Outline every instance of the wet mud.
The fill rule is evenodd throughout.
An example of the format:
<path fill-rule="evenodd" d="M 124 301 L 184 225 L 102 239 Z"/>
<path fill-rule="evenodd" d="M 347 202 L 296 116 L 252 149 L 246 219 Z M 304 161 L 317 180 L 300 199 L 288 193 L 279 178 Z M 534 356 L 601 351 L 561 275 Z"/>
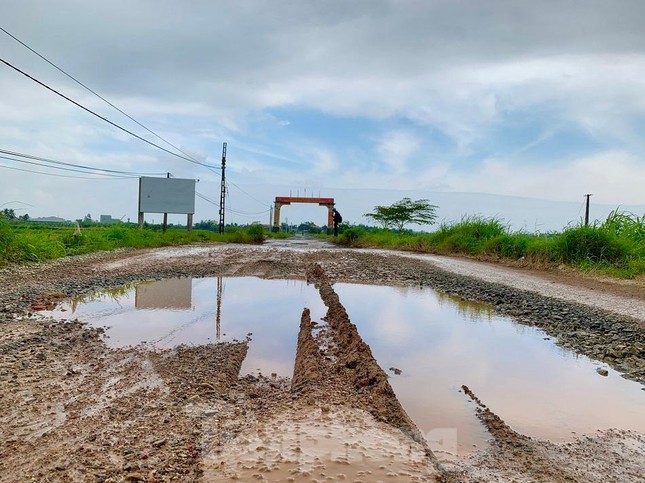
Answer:
<path fill-rule="evenodd" d="M 307 281 L 314 284 L 319 291 L 322 299 L 328 309 L 324 319 L 329 325 L 331 335 L 334 343 L 328 352 L 336 363 L 333 370 L 363 399 L 368 411 L 378 419 L 400 429 L 418 443 L 425 445 L 425 440 L 416 426 L 409 417 L 398 400 L 388 380 L 388 376 L 376 361 L 369 346 L 364 342 L 332 287 L 323 269 L 317 264 L 312 264 L 307 267 L 306 274 Z M 434 456 L 428 448 L 428 456 L 434 459 Z"/>
<path fill-rule="evenodd" d="M 642 321 L 452 274 L 415 260 L 341 251 L 300 251 L 203 246 L 183 255 L 167 251 L 126 251 L 75 258 L 47 265 L 5 269 L 0 274 L 0 481 L 252 481 L 527 481 L 641 481 L 645 459 L 645 437 L 630 431 L 604 431 L 562 445 L 529 438 L 513 430 L 475 395 L 477 388 L 463 387 L 464 396 L 491 435 L 492 447 L 467 458 L 439 463 L 396 398 L 384 369 L 379 367 L 332 287 L 338 281 L 404 286 L 428 286 L 463 298 L 491 303 L 499 313 L 515 316 L 520 323 L 541 327 L 562 345 L 610 364 L 631 379 L 645 381 L 645 332 Z M 75 321 L 57 322 L 32 315 L 61 299 L 129 282 L 183 276 L 197 277 L 218 275 L 305 279 L 316 286 L 328 310 L 323 323 L 312 322 L 309 310 L 302 310 L 293 377 L 239 375 L 250 341 L 189 346 L 153 351 L 144 346 L 109 350 L 101 331 Z"/>

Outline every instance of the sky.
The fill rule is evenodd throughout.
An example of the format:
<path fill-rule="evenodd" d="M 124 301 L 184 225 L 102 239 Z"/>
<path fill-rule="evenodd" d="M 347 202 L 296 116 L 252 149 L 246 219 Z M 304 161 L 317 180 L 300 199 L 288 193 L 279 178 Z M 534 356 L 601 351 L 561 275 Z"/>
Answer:
<path fill-rule="evenodd" d="M 517 1 L 404 0 L 180 1 L 160 0 L 60 1 L 26 0 L 0 2 L 0 27 L 85 84 L 197 162 L 219 167 L 223 142 L 227 142 L 227 222 L 268 221 L 273 197 L 291 194 L 333 196 L 346 222 L 365 223 L 364 213 L 407 196 L 425 198 L 439 205 L 439 219 L 448 221 L 475 214 L 500 217 L 517 228 L 556 229 L 580 219 L 584 194 L 592 193 L 592 216 L 603 216 L 615 207 L 645 213 L 645 3 L 639 0 Z M 220 171 L 173 156 L 111 126 L 0 63 L 0 149 L 87 166 L 137 173 L 126 179 L 101 177 L 0 159 L 0 207 L 35 216 L 59 216 L 70 219 L 107 214 L 137 220 L 138 172 L 198 179 L 197 191 L 214 203 L 197 198 L 195 220 L 218 219 Z M 80 86 L 0 30 L 0 58 L 120 126 L 171 151 L 178 152 Z M 324 223 L 325 211 L 311 204 L 281 210 L 292 222 L 309 221 Z M 81 179 L 24 172 L 17 169 L 93 178 Z M 162 215 L 148 214 L 146 220 L 160 219 Z"/>

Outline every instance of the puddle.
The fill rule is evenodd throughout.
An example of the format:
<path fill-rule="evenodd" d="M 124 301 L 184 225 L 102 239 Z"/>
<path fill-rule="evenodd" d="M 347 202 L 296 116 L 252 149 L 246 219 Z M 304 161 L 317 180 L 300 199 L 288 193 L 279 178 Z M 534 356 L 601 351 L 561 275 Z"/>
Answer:
<path fill-rule="evenodd" d="M 472 417 L 474 404 L 457 391 L 463 383 L 469 386 L 481 400 L 514 429 L 525 435 L 556 441 L 571 440 L 577 434 L 590 434 L 599 429 L 620 428 L 645 432 L 645 393 L 637 382 L 627 380 L 606 365 L 559 347 L 540 330 L 515 323 L 511 318 L 495 316 L 489 305 L 465 301 L 429 290 L 338 284 L 334 288 L 365 341 L 371 346 L 374 355 L 384 369 L 395 367 L 403 372 L 390 378 L 390 382 L 405 409 L 429 440 L 442 440 L 450 446 L 456 433 L 459 451 L 482 443 L 477 422 Z M 609 377 L 602 377 L 596 371 L 597 366 L 609 370 Z"/>
<path fill-rule="evenodd" d="M 52 314 L 56 318 L 78 318 L 95 327 L 108 327 L 106 344 L 113 348 L 145 344 L 158 349 L 169 348 L 180 344 L 195 345 L 246 339 L 249 335 L 253 341 L 241 369 L 243 374 L 258 373 L 291 377 L 295 358 L 297 333 L 303 308 L 309 307 L 313 317 L 320 319 L 326 310 L 315 288 L 300 281 L 280 280 L 266 280 L 250 277 L 237 278 L 181 278 L 139 283 L 117 289 L 107 290 L 88 297 L 75 299 L 58 307 Z"/>
<path fill-rule="evenodd" d="M 474 404 L 459 391 L 462 384 L 468 385 L 479 398 L 516 430 L 529 436 L 558 441 L 570 440 L 577 435 L 610 428 L 631 429 L 645 433 L 645 393 L 639 384 L 625 379 L 607 366 L 559 347 L 541 331 L 515 323 L 509 318 L 496 316 L 488 305 L 468 302 L 429 290 L 343 284 L 335 284 L 335 288 L 350 317 L 383 369 L 391 376 L 390 381 L 400 401 L 435 451 L 448 454 L 467 453 L 485 446 L 489 437 L 474 415 Z M 107 344 L 116 347 L 145 343 L 155 348 L 166 348 L 181 344 L 202 344 L 251 338 L 248 355 L 242 367 L 242 373 L 292 375 L 300 317 L 304 307 L 310 307 L 313 320 L 320 320 L 326 311 L 315 288 L 301 281 L 243 278 L 171 279 L 128 286 L 64 304 L 52 313 L 57 318 L 78 318 L 98 327 L 109 326 Z M 602 377 L 594 370 L 600 365 L 609 371 L 609 377 Z M 389 368 L 401 369 L 401 375 L 395 375 Z"/>

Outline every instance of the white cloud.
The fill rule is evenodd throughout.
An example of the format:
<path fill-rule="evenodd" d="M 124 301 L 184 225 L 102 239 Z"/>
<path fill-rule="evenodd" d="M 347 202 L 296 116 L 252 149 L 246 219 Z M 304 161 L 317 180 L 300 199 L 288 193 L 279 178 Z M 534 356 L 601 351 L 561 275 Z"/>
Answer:
<path fill-rule="evenodd" d="M 428 1 L 373 0 L 314 2 L 266 1 L 234 2 L 194 1 L 187 5 L 170 1 L 60 2 L 55 10 L 42 0 L 1 3 L 3 26 L 169 140 L 199 157 L 218 165 L 222 141 L 229 140 L 232 173 L 247 182 L 318 186 L 480 191 L 571 200 L 588 191 L 611 203 L 643 203 L 645 144 L 640 133 L 645 114 L 645 5 L 639 1 L 581 3 Z M 211 179 L 214 175 L 142 144 L 74 107 L 6 67 L 0 65 L 0 147 L 75 162 L 119 169 L 165 171 Z M 0 35 L 0 49 L 8 60 L 117 122 L 154 139 L 4 35 Z M 75 212 L 78 202 L 68 198 L 74 182 L 27 176 L 1 171 L 0 192 L 21 198 L 33 196 L 44 206 Z M 308 133 L 286 115 L 267 113 L 268 108 L 313 110 L 330 115 L 320 122 L 333 122 L 333 115 L 372 123 L 359 137 L 346 136 L 345 145 L 328 144 L 318 136 L 326 126 L 312 125 Z M 561 126 L 586 133 L 593 145 L 577 160 L 575 152 L 554 153 L 547 167 L 528 163 L 531 147 L 548 145 Z M 539 126 L 522 148 L 504 149 L 518 116 L 531 116 Z M 118 190 L 88 190 L 89 199 L 102 194 L 98 207 L 120 197 Z M 435 136 L 450 147 L 435 150 Z M 496 155 L 480 147 L 494 141 Z"/>
<path fill-rule="evenodd" d="M 376 151 L 380 154 L 382 162 L 388 167 L 388 175 L 398 175 L 407 172 L 407 163 L 410 157 L 418 152 L 420 145 L 419 139 L 411 133 L 400 130 L 395 130 L 384 134 L 377 139 L 376 144 Z"/>
<path fill-rule="evenodd" d="M 574 200 L 587 193 L 593 193 L 595 201 L 600 203 L 627 204 L 644 204 L 645 171 L 641 160 L 627 153 L 619 151 L 610 151 L 566 162 L 548 168 L 502 159 L 490 159 L 474 170 L 448 173 L 444 178 L 453 191 L 474 192 L 482 192 L 563 201 Z"/>

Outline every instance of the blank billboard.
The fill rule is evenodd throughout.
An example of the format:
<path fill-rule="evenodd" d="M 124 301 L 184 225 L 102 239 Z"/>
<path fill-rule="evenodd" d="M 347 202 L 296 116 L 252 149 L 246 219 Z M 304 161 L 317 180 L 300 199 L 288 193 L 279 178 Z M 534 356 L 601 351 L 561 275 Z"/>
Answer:
<path fill-rule="evenodd" d="M 165 178 L 141 177 L 139 188 L 139 212 L 146 213 L 194 214 L 195 210 L 195 179 Z"/>

